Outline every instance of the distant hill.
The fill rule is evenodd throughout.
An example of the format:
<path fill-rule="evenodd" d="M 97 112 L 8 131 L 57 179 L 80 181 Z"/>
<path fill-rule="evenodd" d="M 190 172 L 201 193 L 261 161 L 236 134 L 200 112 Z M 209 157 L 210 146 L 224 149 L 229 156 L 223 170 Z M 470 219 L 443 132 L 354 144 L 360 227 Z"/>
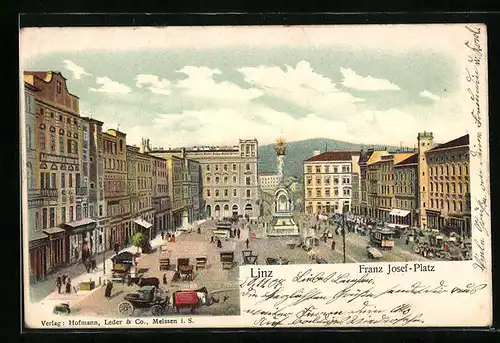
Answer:
<path fill-rule="evenodd" d="M 365 149 L 371 148 L 378 149 L 388 149 L 392 151 L 400 148 L 399 147 L 375 145 L 364 145 L 329 139 L 319 138 L 287 143 L 285 162 L 285 168 L 284 172 L 285 176 L 296 176 L 302 179 L 303 171 L 303 161 L 313 156 L 313 151 L 318 150 L 325 153 L 325 147 L 329 151 L 337 150 L 344 151 L 359 151 L 362 147 Z M 277 172 L 276 157 L 276 153 L 274 149 L 274 144 L 259 146 L 259 172 Z"/>

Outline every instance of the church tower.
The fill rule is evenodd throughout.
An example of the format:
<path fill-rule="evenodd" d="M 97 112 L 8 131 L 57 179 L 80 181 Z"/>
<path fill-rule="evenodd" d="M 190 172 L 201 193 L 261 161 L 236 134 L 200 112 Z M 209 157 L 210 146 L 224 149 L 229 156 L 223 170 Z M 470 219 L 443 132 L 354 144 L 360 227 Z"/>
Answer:
<path fill-rule="evenodd" d="M 428 194 L 429 188 L 429 184 L 428 165 L 425 153 L 432 148 L 433 142 L 433 136 L 432 132 L 427 132 L 425 131 L 418 134 L 417 138 L 418 142 L 418 183 L 419 191 L 418 189 L 419 200 L 418 198 L 419 205 L 420 227 L 425 229 L 428 225 L 427 224 L 426 210 L 429 205 L 429 198 Z"/>

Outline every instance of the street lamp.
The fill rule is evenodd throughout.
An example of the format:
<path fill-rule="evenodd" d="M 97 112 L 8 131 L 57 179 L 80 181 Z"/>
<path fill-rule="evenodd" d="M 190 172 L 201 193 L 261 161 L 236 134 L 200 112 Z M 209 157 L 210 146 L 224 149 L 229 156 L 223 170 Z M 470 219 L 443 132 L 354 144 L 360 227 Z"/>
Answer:
<path fill-rule="evenodd" d="M 345 214 L 344 209 L 343 207 L 342 216 L 342 230 L 343 248 L 343 263 L 346 263 L 346 249 L 345 232 Z"/>

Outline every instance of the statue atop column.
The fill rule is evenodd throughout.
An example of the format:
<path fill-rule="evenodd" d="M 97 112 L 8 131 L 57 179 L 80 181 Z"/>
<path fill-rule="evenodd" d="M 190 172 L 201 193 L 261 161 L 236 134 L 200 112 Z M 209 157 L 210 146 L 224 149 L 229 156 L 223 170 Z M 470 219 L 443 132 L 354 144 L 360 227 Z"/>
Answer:
<path fill-rule="evenodd" d="M 278 174 L 277 172 L 278 178 L 278 183 L 282 182 L 283 177 L 284 163 L 286 148 L 286 144 L 284 139 L 282 138 L 278 138 L 275 146 L 275 150 L 277 154 Z"/>

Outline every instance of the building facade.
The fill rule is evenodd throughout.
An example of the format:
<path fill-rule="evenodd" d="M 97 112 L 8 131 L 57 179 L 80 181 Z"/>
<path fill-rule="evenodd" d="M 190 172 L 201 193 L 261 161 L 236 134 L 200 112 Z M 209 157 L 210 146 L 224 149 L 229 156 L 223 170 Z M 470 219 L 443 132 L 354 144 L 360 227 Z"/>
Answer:
<path fill-rule="evenodd" d="M 431 229 L 437 229 L 448 233 L 453 231 L 465 237 L 471 237 L 471 210 L 470 187 L 470 172 L 469 168 L 470 162 L 469 139 L 469 134 L 443 144 L 433 147 L 425 152 L 427 165 L 426 173 L 429 177 L 422 177 L 421 182 L 421 188 L 427 189 L 426 193 L 427 197 L 424 201 L 426 202 L 425 212 L 427 227 Z"/>
<path fill-rule="evenodd" d="M 418 196 L 418 155 L 416 153 L 394 165 L 394 207 L 390 214 L 392 223 L 407 225 L 411 227 L 419 227 L 418 205 L 419 201 Z"/>
<path fill-rule="evenodd" d="M 154 156 L 152 156 L 153 174 L 153 185 L 152 200 L 155 213 L 154 224 L 155 222 L 155 231 L 158 232 L 170 230 L 171 219 L 170 216 L 171 207 L 169 194 L 168 173 L 167 162 L 165 159 Z"/>
<path fill-rule="evenodd" d="M 334 151 L 322 153 L 315 152 L 316 155 L 304 161 L 304 166 L 305 212 L 309 214 L 316 213 L 339 213 L 351 211 L 352 201 L 352 185 L 353 165 L 358 163 L 359 156 L 359 152 L 346 152 Z"/>
<path fill-rule="evenodd" d="M 380 171 L 381 164 L 377 163 L 380 162 L 382 157 L 390 154 L 386 151 L 373 151 L 370 157 L 366 163 L 366 195 L 367 211 L 367 215 L 372 218 L 377 218 L 380 212 L 378 208 L 379 198 L 379 191 L 381 183 L 381 169 Z"/>
<path fill-rule="evenodd" d="M 26 214 L 27 222 L 27 230 L 29 245 L 29 253 L 30 281 L 31 283 L 45 280 L 47 273 L 47 257 L 50 255 L 48 235 L 41 230 L 40 219 L 40 213 L 43 203 L 43 199 L 40 189 L 37 189 L 37 180 L 39 161 L 38 155 L 36 150 L 37 144 L 37 135 L 33 134 L 37 132 L 36 119 L 36 112 L 35 93 L 37 89 L 25 81 L 24 86 L 24 132 L 25 142 L 21 145 L 26 153 L 26 173 L 24 177 L 27 190 L 27 210 Z"/>
<path fill-rule="evenodd" d="M 427 217 L 427 211 L 429 203 L 428 184 L 429 184 L 428 173 L 428 169 L 427 156 L 426 152 L 433 148 L 433 134 L 430 132 L 425 132 L 418 133 L 417 137 L 418 147 L 418 179 L 419 188 L 418 193 L 419 197 L 419 216 L 421 228 L 428 228 Z"/>
<path fill-rule="evenodd" d="M 358 208 L 357 213 L 365 216 L 368 214 L 367 191 L 367 163 L 373 153 L 374 149 L 368 149 L 367 151 L 363 150 L 360 151 L 360 157 L 358 163 L 360 176 L 359 174 L 359 195 Z"/>
<path fill-rule="evenodd" d="M 118 244 L 122 246 L 130 241 L 133 230 L 131 223 L 130 206 L 130 196 L 128 195 L 127 182 L 126 134 L 114 129 L 110 129 L 102 134 L 104 174 L 104 193 L 105 205 L 103 209 L 99 209 L 99 214 L 105 215 L 105 240 L 107 249 L 113 248 L 114 244 Z"/>
<path fill-rule="evenodd" d="M 83 161 L 83 127 L 78 106 L 79 99 L 68 91 L 65 78 L 59 72 L 24 72 L 24 80 L 37 89 L 35 96 L 35 105 L 37 145 L 36 150 L 39 160 L 36 183 L 42 198 L 39 215 L 40 227 L 50 237 L 45 262 L 47 272 L 68 264 L 80 261 L 83 245 L 90 243 L 90 237 L 95 227 L 95 222 L 85 217 L 84 206 L 87 202 L 88 195 L 82 191 L 85 185 L 85 181 L 82 177 Z"/>
<path fill-rule="evenodd" d="M 207 146 L 165 150 L 157 149 L 151 152 L 155 155 L 161 157 L 175 156 L 192 160 L 199 162 L 201 171 L 202 203 L 200 217 L 208 217 L 221 218 L 226 216 L 239 215 L 257 218 L 260 212 L 260 196 L 258 180 L 258 143 L 256 139 L 240 140 L 238 145 L 229 147 L 221 147 Z M 171 209 L 174 211 L 174 204 Z"/>
<path fill-rule="evenodd" d="M 280 177 L 279 177 L 278 173 L 268 172 L 260 172 L 258 176 L 260 190 L 264 192 L 269 192 L 273 193 L 277 188 L 280 181 Z"/>
<path fill-rule="evenodd" d="M 104 188 L 103 184 L 104 180 L 103 145 L 102 139 L 103 129 L 103 122 L 90 118 L 82 118 L 87 122 L 88 128 L 88 138 L 89 142 L 88 155 L 88 196 L 88 216 L 96 221 L 96 228 L 93 234 L 93 244 L 91 244 L 92 254 L 104 252 L 106 248 L 105 239 L 105 218 L 104 209 L 106 204 L 104 197 Z"/>

